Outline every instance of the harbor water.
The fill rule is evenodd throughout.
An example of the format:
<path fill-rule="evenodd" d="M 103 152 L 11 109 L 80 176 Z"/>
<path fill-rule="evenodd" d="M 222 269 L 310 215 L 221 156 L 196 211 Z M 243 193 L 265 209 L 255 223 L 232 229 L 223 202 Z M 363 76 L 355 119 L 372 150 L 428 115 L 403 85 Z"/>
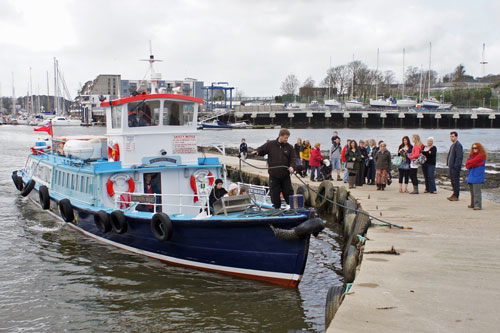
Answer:
<path fill-rule="evenodd" d="M 2 230 L 0 237 L 0 330 L 46 332 L 69 330 L 96 331 L 250 331 L 283 332 L 302 329 L 316 331 L 324 330 L 324 307 L 326 294 L 330 285 L 342 285 L 340 257 L 340 238 L 331 222 L 318 238 L 312 238 L 305 274 L 301 283 L 297 289 L 288 288 L 170 265 L 102 244 L 75 231 L 19 195 L 11 180 L 12 171 L 24 167 L 29 149 L 37 138 L 45 136 L 26 126 L 0 126 L 0 226 Z M 354 130 L 344 129 L 339 132 L 342 138 L 386 140 L 391 151 L 395 151 L 403 135 L 419 134 L 423 138 L 433 135 L 439 152 L 446 152 L 449 146 L 449 130 Z M 251 148 L 277 136 L 278 129 L 260 130 L 199 131 L 199 143 L 223 143 L 228 147 L 237 147 L 244 136 Z M 474 141 L 482 142 L 493 158 L 489 165 L 490 172 L 497 172 L 500 144 L 496 138 L 497 130 L 476 129 L 459 131 L 459 139 L 467 149 Z M 322 149 L 328 149 L 333 129 L 310 130 L 292 130 L 291 143 L 298 137 L 322 144 Z M 104 134 L 104 127 L 68 127 L 55 129 L 55 135 L 84 134 Z"/>

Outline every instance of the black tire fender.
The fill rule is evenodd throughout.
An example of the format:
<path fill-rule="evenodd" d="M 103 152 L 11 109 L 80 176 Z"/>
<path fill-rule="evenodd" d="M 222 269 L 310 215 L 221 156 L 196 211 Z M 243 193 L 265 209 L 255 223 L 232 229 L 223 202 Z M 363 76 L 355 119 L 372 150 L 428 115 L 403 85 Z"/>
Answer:
<path fill-rule="evenodd" d="M 24 198 L 25 197 L 32 191 L 36 184 L 36 181 L 34 179 L 30 179 L 32 180 L 29 180 L 25 187 L 22 189 L 21 194 Z"/>
<path fill-rule="evenodd" d="M 325 331 L 329 326 L 342 302 L 343 302 L 345 294 L 344 295 L 345 287 L 343 286 L 333 286 L 329 288 L 326 299 L 325 310 Z"/>
<path fill-rule="evenodd" d="M 318 189 L 318 193 L 316 197 L 315 204 L 316 202 L 316 208 L 320 211 L 327 211 L 330 206 L 334 198 L 335 190 L 332 182 L 331 181 L 325 180 L 320 185 Z"/>
<path fill-rule="evenodd" d="M 22 191 L 23 187 L 22 179 L 17 174 L 18 171 L 17 170 L 12 172 L 12 179 L 17 190 Z"/>
<path fill-rule="evenodd" d="M 105 234 L 112 230 L 112 224 L 111 226 L 109 215 L 103 210 L 99 210 L 94 216 L 94 221 L 96 225 L 96 226 L 99 230 L 100 231 Z"/>
<path fill-rule="evenodd" d="M 41 206 L 43 210 L 49 209 L 50 207 L 50 200 L 49 191 L 47 187 L 48 186 L 42 185 L 39 188 L 39 201 Z"/>
<path fill-rule="evenodd" d="M 347 283 L 351 283 L 354 281 L 356 273 L 357 263 L 357 249 L 355 246 L 351 245 L 350 244 L 347 254 L 343 263 L 343 270 L 344 282 Z"/>
<path fill-rule="evenodd" d="M 61 216 L 65 222 L 72 222 L 74 219 L 74 212 L 72 206 L 72 205 L 69 199 L 65 198 L 65 199 L 60 200 L 58 205 Z"/>
<path fill-rule="evenodd" d="M 160 212 L 153 215 L 151 222 L 151 230 L 155 238 L 159 241 L 164 242 L 169 240 L 172 236 L 173 230 L 173 226 L 171 220 L 168 215 L 162 212 Z"/>
<path fill-rule="evenodd" d="M 296 193 L 302 195 L 304 199 L 304 206 L 306 207 L 310 207 L 311 205 L 311 201 L 309 189 L 306 185 L 302 185 L 297 188 Z"/>
<path fill-rule="evenodd" d="M 298 238 L 305 238 L 312 234 L 316 236 L 323 230 L 325 226 L 325 222 L 320 218 L 314 218 L 306 221 L 305 221 L 293 229 Z"/>
<path fill-rule="evenodd" d="M 113 231 L 118 234 L 122 234 L 125 233 L 128 229 L 128 225 L 124 212 L 120 210 L 116 210 L 111 213 L 110 220 Z"/>

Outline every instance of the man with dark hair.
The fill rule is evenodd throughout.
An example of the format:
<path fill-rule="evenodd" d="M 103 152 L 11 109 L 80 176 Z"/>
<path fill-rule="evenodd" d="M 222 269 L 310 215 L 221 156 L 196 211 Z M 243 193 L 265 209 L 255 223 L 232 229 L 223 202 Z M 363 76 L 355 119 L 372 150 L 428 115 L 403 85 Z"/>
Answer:
<path fill-rule="evenodd" d="M 447 158 L 447 165 L 449 169 L 449 175 L 451 183 L 453 189 L 453 193 L 450 197 L 446 198 L 451 201 L 459 201 L 460 183 L 460 172 L 462 167 L 463 157 L 463 148 L 461 144 L 458 140 L 458 134 L 455 130 L 450 133 L 450 139 L 452 143 L 450 147 L 449 152 Z"/>
<path fill-rule="evenodd" d="M 274 208 L 279 209 L 281 206 L 280 193 L 282 193 L 288 205 L 289 203 L 289 196 L 294 194 L 293 188 L 291 182 L 290 174 L 293 173 L 296 166 L 297 158 L 294 147 L 288 143 L 288 139 L 291 133 L 286 129 L 280 129 L 279 136 L 276 140 L 270 140 L 251 153 L 261 156 L 268 155 L 268 166 L 270 194 Z"/>

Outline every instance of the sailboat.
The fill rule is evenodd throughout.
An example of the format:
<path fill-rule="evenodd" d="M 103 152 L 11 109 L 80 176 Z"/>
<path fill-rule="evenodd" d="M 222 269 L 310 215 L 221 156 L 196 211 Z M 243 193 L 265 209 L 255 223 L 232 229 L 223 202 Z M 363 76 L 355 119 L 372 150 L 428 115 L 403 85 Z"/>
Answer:
<path fill-rule="evenodd" d="M 405 48 L 403 48 L 403 74 L 402 95 L 402 99 L 398 100 L 397 103 L 397 107 L 400 108 L 411 108 L 415 106 L 416 104 L 415 100 L 409 96 L 405 96 Z"/>
<path fill-rule="evenodd" d="M 384 99 L 384 95 L 379 95 L 378 92 L 378 82 L 377 80 L 376 87 L 376 99 L 370 99 L 370 106 L 376 108 L 382 108 L 389 107 L 393 105 L 393 101 L 392 98 Z M 379 49 L 377 49 L 377 65 L 376 72 L 378 75 L 379 67 Z"/>
<path fill-rule="evenodd" d="M 435 98 L 430 96 L 431 80 L 431 43 L 429 43 L 429 63 L 428 84 L 428 95 L 427 99 L 424 99 L 422 103 L 422 107 L 425 109 L 431 109 L 446 110 L 451 109 L 452 105 L 453 104 L 443 104 Z"/>
<path fill-rule="evenodd" d="M 352 79 L 351 86 L 351 100 L 345 102 L 345 108 L 348 110 L 358 110 L 363 109 L 363 104 L 359 98 L 355 97 L 354 96 L 354 64 L 353 65 L 352 72 L 351 81 Z M 354 54 L 353 56 L 353 63 L 354 63 Z"/>

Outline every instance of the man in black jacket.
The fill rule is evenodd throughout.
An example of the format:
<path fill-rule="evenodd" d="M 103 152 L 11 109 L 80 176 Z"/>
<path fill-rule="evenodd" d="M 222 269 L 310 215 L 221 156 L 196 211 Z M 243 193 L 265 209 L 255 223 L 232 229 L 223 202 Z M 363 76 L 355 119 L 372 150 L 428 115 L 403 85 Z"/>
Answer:
<path fill-rule="evenodd" d="M 460 185 L 460 172 L 462 167 L 463 157 L 463 148 L 461 144 L 458 140 L 458 135 L 456 131 L 452 131 L 450 134 L 450 139 L 452 143 L 448 154 L 447 161 L 447 165 L 449 169 L 449 175 L 453 189 L 453 193 L 450 197 L 446 198 L 451 201 L 459 201 Z"/>
<path fill-rule="evenodd" d="M 261 156 L 268 155 L 270 196 L 274 207 L 278 209 L 281 207 L 280 193 L 282 193 L 288 205 L 289 203 L 289 196 L 294 194 L 291 182 L 290 174 L 293 173 L 296 165 L 297 159 L 294 147 L 288 143 L 288 139 L 291 133 L 286 129 L 280 129 L 279 136 L 276 140 L 271 140 L 258 148 L 252 153 Z"/>

